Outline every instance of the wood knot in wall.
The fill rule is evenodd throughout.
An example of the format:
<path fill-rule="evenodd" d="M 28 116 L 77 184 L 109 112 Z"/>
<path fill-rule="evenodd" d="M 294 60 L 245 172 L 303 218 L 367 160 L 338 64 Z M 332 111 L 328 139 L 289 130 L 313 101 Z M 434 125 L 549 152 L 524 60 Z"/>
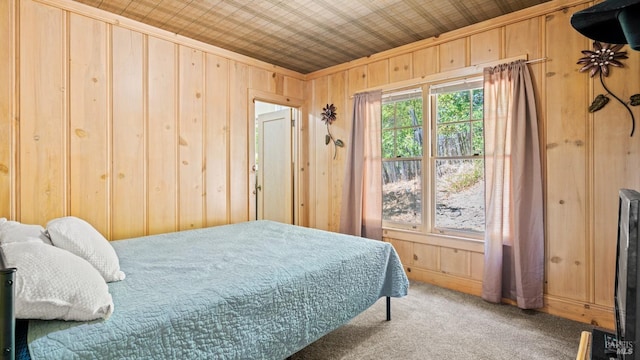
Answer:
<path fill-rule="evenodd" d="M 82 129 L 76 129 L 75 132 L 76 136 L 83 138 L 87 137 L 87 132 Z"/>

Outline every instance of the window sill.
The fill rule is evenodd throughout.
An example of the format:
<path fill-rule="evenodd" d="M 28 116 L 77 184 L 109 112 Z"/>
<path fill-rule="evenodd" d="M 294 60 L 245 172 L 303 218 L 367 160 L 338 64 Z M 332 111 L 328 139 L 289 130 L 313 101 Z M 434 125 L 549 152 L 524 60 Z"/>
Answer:
<path fill-rule="evenodd" d="M 419 243 L 469 251 L 480 253 L 484 253 L 484 241 L 477 239 L 467 238 L 455 236 L 429 233 L 429 234 L 420 233 L 415 231 L 385 228 L 383 226 L 383 237 Z"/>

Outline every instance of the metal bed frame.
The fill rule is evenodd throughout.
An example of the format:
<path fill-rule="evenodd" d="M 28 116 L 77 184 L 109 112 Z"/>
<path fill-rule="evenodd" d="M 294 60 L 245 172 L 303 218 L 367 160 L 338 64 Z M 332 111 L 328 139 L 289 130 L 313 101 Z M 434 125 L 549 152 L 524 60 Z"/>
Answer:
<path fill-rule="evenodd" d="M 14 306 L 15 286 L 15 268 L 7 268 L 4 256 L 0 250 L 0 352 L 1 350 L 0 359 L 5 360 L 15 360 L 15 310 Z"/>

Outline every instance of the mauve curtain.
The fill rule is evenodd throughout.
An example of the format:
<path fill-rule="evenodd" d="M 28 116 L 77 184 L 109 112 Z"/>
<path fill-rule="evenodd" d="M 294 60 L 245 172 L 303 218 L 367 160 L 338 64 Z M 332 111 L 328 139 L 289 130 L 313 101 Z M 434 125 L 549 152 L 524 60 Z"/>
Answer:
<path fill-rule="evenodd" d="M 492 302 L 500 302 L 503 297 L 516 300 L 518 307 L 525 309 L 541 308 L 543 304 L 544 244 L 542 181 L 537 116 L 532 82 L 525 60 L 484 69 L 485 153 L 485 174 L 486 220 L 483 289 L 482 298 Z"/>
<path fill-rule="evenodd" d="M 373 91 L 354 95 L 353 119 L 352 130 L 347 144 L 348 148 L 345 170 L 345 177 L 343 185 L 342 205 L 339 230 L 342 233 L 382 240 L 382 191 L 381 168 L 381 91 Z"/>

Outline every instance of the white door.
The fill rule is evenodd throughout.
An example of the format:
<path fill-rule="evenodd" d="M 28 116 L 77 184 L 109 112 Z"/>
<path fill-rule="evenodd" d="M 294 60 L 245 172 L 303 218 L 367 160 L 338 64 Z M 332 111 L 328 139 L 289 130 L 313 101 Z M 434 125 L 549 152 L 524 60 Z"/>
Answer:
<path fill-rule="evenodd" d="M 256 191 L 257 189 L 257 218 L 276 221 L 293 225 L 293 159 L 292 155 L 293 149 L 292 135 L 293 131 L 292 114 L 292 109 L 285 109 L 279 111 L 258 115 L 258 142 L 257 161 L 258 165 Z"/>

